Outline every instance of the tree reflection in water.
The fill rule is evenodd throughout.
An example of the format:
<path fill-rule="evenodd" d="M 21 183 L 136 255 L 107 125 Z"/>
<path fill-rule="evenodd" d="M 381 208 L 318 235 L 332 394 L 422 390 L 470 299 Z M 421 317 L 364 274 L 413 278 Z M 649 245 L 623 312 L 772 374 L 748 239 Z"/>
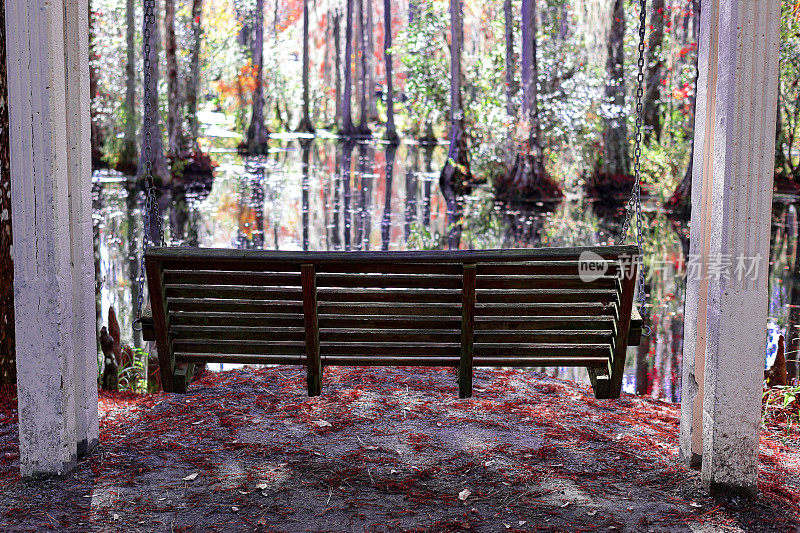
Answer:
<path fill-rule="evenodd" d="M 382 143 L 338 142 L 334 140 L 272 140 L 269 155 L 244 160 L 236 154 L 225 152 L 212 154 L 220 164 L 213 182 L 187 183 L 160 192 L 159 202 L 169 240 L 191 245 L 293 250 L 442 249 L 447 246 L 449 231 L 445 202 L 438 187 L 438 173 L 446 156 L 444 147 L 403 144 L 393 149 Z M 624 389 L 672 401 L 680 400 L 684 283 L 688 235 L 686 221 L 670 219 L 653 199 L 646 201 L 644 223 L 648 290 L 653 335 L 629 353 Z M 461 202 L 463 209 L 458 219 L 461 248 L 495 248 L 592 245 L 611 242 L 620 230 L 624 214 L 621 203 L 572 195 L 558 204 L 509 205 L 496 202 L 487 187 L 477 188 Z M 125 343 L 141 343 L 131 333 L 141 248 L 141 206 L 145 196 L 122 176 L 99 172 L 95 177 L 95 227 L 98 300 L 104 311 L 111 304 L 117 308 Z M 776 196 L 770 278 L 770 340 L 774 350 L 779 333 L 786 335 L 788 358 L 796 360 L 800 299 L 796 199 Z M 574 379 L 587 380 L 583 369 L 546 369 L 548 373 Z"/>

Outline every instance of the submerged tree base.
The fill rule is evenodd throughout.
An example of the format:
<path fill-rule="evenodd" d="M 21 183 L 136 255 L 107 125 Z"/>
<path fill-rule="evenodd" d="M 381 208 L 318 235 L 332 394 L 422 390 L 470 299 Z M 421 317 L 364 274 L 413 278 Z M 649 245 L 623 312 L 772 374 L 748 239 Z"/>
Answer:
<path fill-rule="evenodd" d="M 136 175 L 138 171 L 138 156 L 128 157 L 120 156 L 120 158 L 115 162 L 113 166 L 114 170 L 121 173 L 125 175 Z M 97 169 L 94 166 L 93 164 L 93 169 Z"/>
<path fill-rule="evenodd" d="M 350 140 L 369 139 L 373 138 L 373 134 L 368 126 L 358 126 L 360 127 L 344 128 L 340 128 L 337 132 L 338 136 L 344 139 Z"/>
<path fill-rule="evenodd" d="M 793 178 L 782 173 L 776 173 L 774 180 L 774 192 L 780 194 L 785 194 L 796 195 L 800 194 L 800 183 Z"/>
<path fill-rule="evenodd" d="M 206 181 L 212 179 L 215 168 L 219 165 L 211 159 L 208 153 L 197 150 L 190 155 L 182 172 L 182 178 L 184 182 L 193 181 Z"/>
<path fill-rule="evenodd" d="M 514 203 L 525 202 L 558 202 L 564 197 L 563 192 L 558 183 L 549 176 L 542 165 L 536 163 L 530 154 L 518 154 L 513 164 L 495 181 L 495 187 L 498 200 Z"/>
<path fill-rule="evenodd" d="M 251 142 L 253 143 L 241 142 L 237 147 L 237 151 L 240 155 L 247 156 L 267 155 L 269 148 L 266 140 L 262 142 Z"/>
<path fill-rule="evenodd" d="M 300 133 L 315 134 L 315 129 L 311 122 L 308 118 L 303 118 L 300 122 L 298 126 L 295 131 Z"/>
<path fill-rule="evenodd" d="M 587 194 L 593 198 L 611 199 L 623 201 L 627 200 L 630 196 L 635 180 L 634 176 L 628 174 L 614 173 L 614 174 L 597 171 L 587 180 L 586 189 Z"/>

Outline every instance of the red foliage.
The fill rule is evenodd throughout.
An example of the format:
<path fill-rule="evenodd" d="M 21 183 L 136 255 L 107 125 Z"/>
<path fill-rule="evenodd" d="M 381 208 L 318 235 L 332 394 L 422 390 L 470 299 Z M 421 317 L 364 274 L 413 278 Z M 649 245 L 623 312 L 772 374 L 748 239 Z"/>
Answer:
<path fill-rule="evenodd" d="M 94 501 L 78 507 L 71 498 L 52 499 L 44 505 L 66 527 L 62 514 L 101 530 L 137 528 L 130 520 L 151 520 L 166 513 L 181 520 L 172 529 L 188 528 L 185 520 L 201 515 L 205 527 L 236 530 L 233 520 L 254 531 L 259 517 L 268 517 L 272 525 L 312 520 L 322 528 L 351 519 L 364 521 L 358 530 L 395 531 L 450 531 L 473 528 L 499 530 L 529 527 L 508 516 L 548 518 L 556 530 L 637 529 L 672 530 L 703 523 L 719 527 L 731 524 L 747 530 L 752 520 L 767 519 L 779 531 L 800 517 L 800 501 L 793 478 L 800 467 L 798 444 L 786 438 L 782 426 L 762 431 L 759 487 L 764 497 L 753 505 L 704 497 L 698 475 L 677 462 L 678 405 L 626 395 L 614 401 L 594 399 L 588 386 L 517 370 L 476 370 L 474 398 L 460 401 L 453 369 L 399 368 L 325 368 L 323 397 L 305 397 L 305 373 L 297 368 L 273 367 L 206 374 L 185 395 L 100 392 L 101 450 L 81 462 L 79 473 L 49 488 L 81 494 L 88 471 L 91 485 L 109 493 L 113 502 L 99 508 Z M 0 482 L 13 482 L 17 476 L 16 395 L 0 394 Z M 569 486 L 597 506 L 620 505 L 619 513 L 600 512 L 590 517 L 563 489 Z M 6 520 L 20 525 L 29 518 L 28 508 L 42 509 L 26 499 L 7 507 Z M 164 475 L 156 491 L 140 490 L 144 479 Z M 624 511 L 642 497 L 648 499 L 648 510 Z M 180 480 L 194 471 L 200 476 L 190 484 Z M 462 503 L 457 495 L 466 487 L 472 494 Z M 243 510 L 235 515 L 230 511 L 232 504 Z M 271 488 L 255 490 L 256 482 Z M 111 511 L 121 516 L 115 525 Z"/>

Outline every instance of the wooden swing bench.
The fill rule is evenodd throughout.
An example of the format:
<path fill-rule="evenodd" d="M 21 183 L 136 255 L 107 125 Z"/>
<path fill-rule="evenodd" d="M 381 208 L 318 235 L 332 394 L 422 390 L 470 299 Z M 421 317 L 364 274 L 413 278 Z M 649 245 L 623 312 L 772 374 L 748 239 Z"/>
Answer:
<path fill-rule="evenodd" d="M 335 365 L 456 366 L 461 398 L 472 396 L 472 367 L 522 367 L 587 366 L 596 398 L 616 398 L 620 395 L 627 347 L 640 343 L 642 321 L 633 305 L 638 254 L 636 245 L 475 251 L 346 252 L 287 252 L 243 250 L 152 247 L 145 256 L 151 311 L 142 321 L 144 339 L 156 341 L 164 391 L 186 392 L 195 363 L 290 364 L 307 366 L 308 395 L 320 395 L 322 368 Z M 598 254 L 596 280 L 580 275 L 582 252 Z"/>

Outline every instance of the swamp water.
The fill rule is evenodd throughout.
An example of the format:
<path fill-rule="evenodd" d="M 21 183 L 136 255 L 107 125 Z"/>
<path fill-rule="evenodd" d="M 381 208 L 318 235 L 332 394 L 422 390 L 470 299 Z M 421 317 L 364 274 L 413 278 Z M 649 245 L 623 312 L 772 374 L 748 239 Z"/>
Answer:
<path fill-rule="evenodd" d="M 448 222 L 446 206 L 437 181 L 446 156 L 446 147 L 403 144 L 393 154 L 381 143 L 358 143 L 349 151 L 334 140 L 284 140 L 273 140 L 267 157 L 243 158 L 234 152 L 216 151 L 210 155 L 219 164 L 213 181 L 163 189 L 159 201 L 168 242 L 195 246 L 284 250 L 392 250 L 445 248 L 453 225 Z M 688 224 L 668 218 L 653 200 L 645 204 L 646 259 L 652 335 L 628 353 L 624 389 L 671 401 L 679 401 Z M 621 204 L 570 193 L 557 206 L 531 205 L 521 209 L 496 202 L 490 188 L 479 188 L 464 199 L 464 210 L 454 223 L 461 226 L 461 247 L 473 249 L 591 245 L 605 243 L 619 233 L 623 218 Z M 98 327 L 104 322 L 109 305 L 116 308 L 124 343 L 143 346 L 141 338 L 132 331 L 138 293 L 137 279 L 141 257 L 143 191 L 130 178 L 107 172 L 97 172 L 94 177 L 94 215 L 98 300 L 102 315 Z M 778 335 L 787 333 L 791 290 L 791 270 L 797 250 L 797 211 L 792 199 L 777 199 L 773 207 L 773 239 L 770 281 L 770 312 L 767 362 L 775 354 Z M 546 369 L 549 374 L 577 380 L 588 380 L 584 369 Z"/>

